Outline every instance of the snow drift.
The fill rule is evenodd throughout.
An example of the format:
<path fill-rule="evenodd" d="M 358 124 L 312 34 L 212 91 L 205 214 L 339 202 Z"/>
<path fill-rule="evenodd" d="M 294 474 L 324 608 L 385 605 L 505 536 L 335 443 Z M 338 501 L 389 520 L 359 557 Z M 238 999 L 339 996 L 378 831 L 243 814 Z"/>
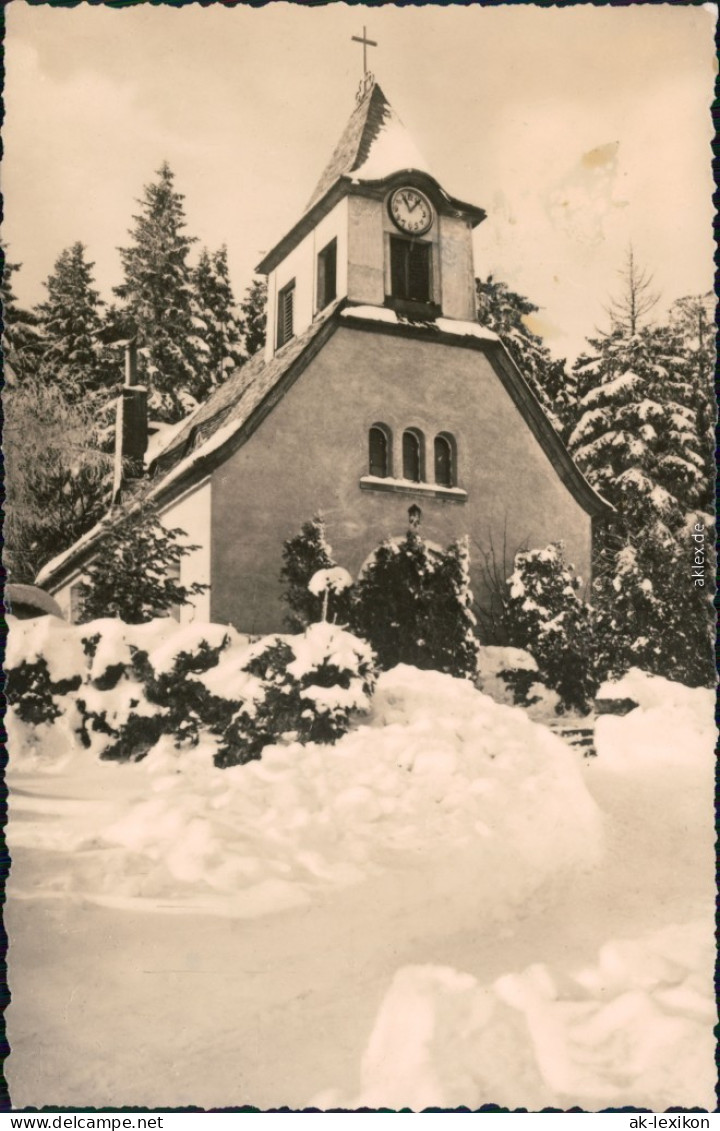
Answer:
<path fill-rule="evenodd" d="M 611 940 L 603 946 L 591 968 L 572 972 L 539 963 L 481 986 L 472 975 L 440 966 L 410 966 L 398 971 L 382 1003 L 362 1063 L 361 1094 L 348 1102 L 328 1094 L 322 1100 L 327 1106 L 372 1107 L 478 1107 L 487 1102 L 538 1111 L 545 1107 L 581 1106 L 586 1110 L 629 1104 L 660 1112 L 671 1106 L 714 1108 L 714 1024 L 717 1018 L 713 987 L 714 954 L 711 907 L 706 918 L 684 925 L 673 925 L 636 940 Z"/>
<path fill-rule="evenodd" d="M 175 904 L 211 898 L 230 915 L 251 915 L 304 901 L 313 887 L 357 882 L 396 865 L 422 869 L 439 858 L 447 859 L 447 884 L 454 884 L 452 859 L 471 848 L 473 894 L 499 914 L 551 878 L 595 863 L 602 853 L 601 817 L 583 782 L 581 760 L 547 729 L 532 723 L 521 709 L 499 705 L 464 680 L 400 665 L 379 678 L 367 724 L 357 723 L 333 745 L 294 739 L 292 732 L 263 748 L 261 760 L 220 770 L 215 763 L 220 737 L 200 728 L 194 745 L 164 733 L 142 762 L 120 766 L 123 801 L 112 821 L 105 810 L 97 828 L 68 828 L 68 847 L 86 849 L 86 868 L 67 873 L 67 888 L 105 899 L 171 901 Z M 157 676 L 176 670 L 179 656 L 188 656 L 203 641 L 216 650 L 215 665 L 187 679 L 216 696 L 235 695 L 238 683 L 258 682 L 247 657 L 262 656 L 268 644 L 226 638 L 218 626 L 192 626 L 194 642 L 178 627 L 156 622 L 152 625 L 104 630 L 89 662 L 87 650 L 69 650 L 72 672 L 90 663 L 91 673 L 127 663 L 128 633 L 145 633 L 149 666 Z M 306 684 L 303 711 L 367 710 L 367 694 L 358 678 L 331 688 L 316 683 L 317 655 L 330 656 L 335 667 L 356 667 L 361 642 L 323 623 L 301 637 L 285 637 L 295 658 L 287 669 Z M 70 746 L 71 709 L 52 723 L 34 728 L 34 764 L 51 759 L 60 733 L 63 756 L 96 767 L 101 733 L 86 752 Z M 100 687 L 90 689 L 118 717 L 139 709 L 128 705 L 142 696 L 127 674 L 105 690 L 101 672 Z M 23 725 L 13 735 L 10 763 L 23 765 Z M 26 654 L 37 657 L 40 646 L 30 630 Z M 32 842 L 33 826 L 23 825 L 13 834 Z M 43 636 L 42 647 L 61 668 L 52 646 Z M 69 629 L 55 630 L 64 647 Z"/>

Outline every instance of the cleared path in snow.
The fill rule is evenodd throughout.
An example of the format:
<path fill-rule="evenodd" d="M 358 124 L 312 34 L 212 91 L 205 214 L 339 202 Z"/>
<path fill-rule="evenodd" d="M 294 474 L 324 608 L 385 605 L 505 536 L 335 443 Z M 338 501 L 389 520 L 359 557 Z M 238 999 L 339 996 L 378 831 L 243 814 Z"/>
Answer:
<path fill-rule="evenodd" d="M 107 1106 L 303 1106 L 329 1086 L 351 1095 L 357 1091 L 359 1064 L 379 1005 L 396 969 L 415 962 L 447 964 L 475 975 L 482 983 L 539 961 L 576 968 L 590 961 L 607 938 L 631 937 L 703 914 L 714 897 L 712 803 L 704 784 L 680 792 L 672 778 L 611 775 L 591 760 L 583 765 L 588 784 L 609 823 L 604 865 L 584 877 L 545 886 L 521 907 L 487 907 L 473 897 L 472 877 L 479 863 L 470 850 L 437 856 L 430 847 L 396 869 L 347 889 L 324 892 L 310 905 L 255 919 L 240 920 L 193 913 L 178 915 L 110 909 L 65 895 L 62 878 L 82 865 L 82 853 L 52 852 L 54 822 L 73 822 L 79 833 L 101 802 L 110 814 L 122 808 L 123 795 L 57 776 L 19 777 L 11 783 L 15 821 L 36 821 L 47 827 L 47 848 L 14 848 L 6 921 L 10 937 L 9 972 L 12 1002 L 6 1018 L 12 1052 L 6 1071 L 14 1105 Z M 51 889 L 56 878 L 58 900 L 31 894 Z"/>

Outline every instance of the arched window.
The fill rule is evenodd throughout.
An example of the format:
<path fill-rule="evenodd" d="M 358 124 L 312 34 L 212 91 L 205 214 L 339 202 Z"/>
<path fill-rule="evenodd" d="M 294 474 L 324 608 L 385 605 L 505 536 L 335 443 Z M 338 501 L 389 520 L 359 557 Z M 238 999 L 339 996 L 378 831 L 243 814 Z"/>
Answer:
<path fill-rule="evenodd" d="M 423 440 L 422 433 L 415 429 L 408 429 L 403 434 L 403 478 L 416 482 L 421 482 L 423 478 Z"/>
<path fill-rule="evenodd" d="M 369 431 L 369 475 L 376 477 L 385 478 L 391 475 L 391 431 L 383 424 L 374 424 Z"/>
<path fill-rule="evenodd" d="M 455 446 L 453 438 L 448 433 L 440 433 L 434 438 L 434 467 L 436 484 L 447 487 L 452 487 L 456 485 L 456 467 Z"/>

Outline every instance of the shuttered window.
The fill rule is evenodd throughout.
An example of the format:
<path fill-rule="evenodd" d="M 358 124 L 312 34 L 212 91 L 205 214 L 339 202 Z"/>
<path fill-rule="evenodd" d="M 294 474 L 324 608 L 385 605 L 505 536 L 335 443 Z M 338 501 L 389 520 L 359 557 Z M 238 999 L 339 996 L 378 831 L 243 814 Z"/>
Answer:
<path fill-rule="evenodd" d="M 403 433 L 403 478 L 419 483 L 422 478 L 422 447 L 420 434 L 414 430 L 408 430 Z"/>
<path fill-rule="evenodd" d="M 293 280 L 278 293 L 277 326 L 277 347 L 279 348 L 292 338 L 294 334 L 294 302 L 295 280 Z"/>
<path fill-rule="evenodd" d="M 386 478 L 390 473 L 389 446 L 389 434 L 385 428 L 375 425 L 369 431 L 369 475 L 377 477 Z"/>
<path fill-rule="evenodd" d="M 337 240 L 333 239 L 318 255 L 317 262 L 317 311 L 322 310 L 337 298 Z"/>
<path fill-rule="evenodd" d="M 430 302 L 432 298 L 431 277 L 431 244 L 403 239 L 399 237 L 391 236 L 390 241 L 392 297 L 407 301 Z"/>

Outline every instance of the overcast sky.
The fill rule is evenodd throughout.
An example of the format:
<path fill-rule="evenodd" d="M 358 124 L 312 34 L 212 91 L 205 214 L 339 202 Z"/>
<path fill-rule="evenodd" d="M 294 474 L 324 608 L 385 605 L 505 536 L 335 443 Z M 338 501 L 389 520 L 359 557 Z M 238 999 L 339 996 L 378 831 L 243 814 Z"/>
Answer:
<path fill-rule="evenodd" d="M 629 7 L 442 6 L 368 8 L 337 3 L 312 9 L 276 1 L 264 8 L 141 6 L 117 10 L 83 4 L 67 10 L 13 0 L 7 10 L 4 234 L 13 260 L 24 263 L 14 289 L 27 305 L 44 297 L 43 283 L 61 250 L 79 239 L 86 244 L 104 298 L 122 278 L 117 246 L 126 244 L 135 202 L 164 159 L 170 163 L 185 199 L 189 232 L 213 249 L 226 241 L 235 293 L 240 297 L 260 257 L 299 217 L 352 109 L 362 67 L 361 48 L 349 38 L 366 27 L 380 47 L 369 50 L 372 69 L 439 180 L 450 193 L 484 207 L 489 215 L 475 235 L 476 274 L 498 276 L 543 307 L 539 327 L 554 352 L 572 354 L 603 319 L 603 307 L 629 242 L 654 275 L 665 302 L 712 288 L 711 102 L 714 73 L 714 6 L 635 4 Z"/>

